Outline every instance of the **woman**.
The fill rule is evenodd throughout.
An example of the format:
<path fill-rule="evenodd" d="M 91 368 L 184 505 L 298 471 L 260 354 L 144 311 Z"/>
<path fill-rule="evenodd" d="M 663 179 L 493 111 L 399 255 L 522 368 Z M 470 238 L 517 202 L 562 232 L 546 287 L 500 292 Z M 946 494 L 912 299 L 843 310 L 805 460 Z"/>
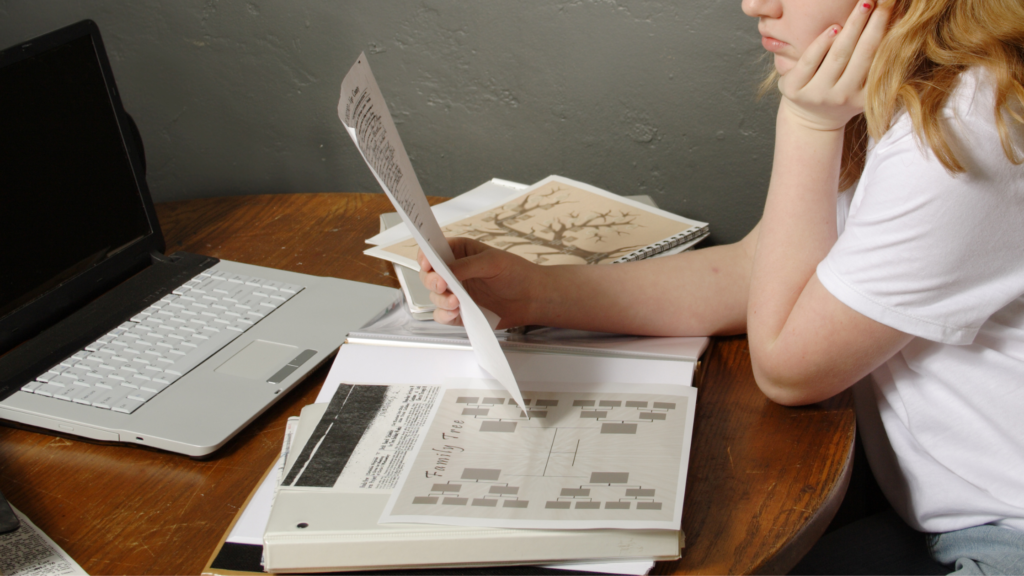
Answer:
<path fill-rule="evenodd" d="M 932 554 L 942 565 L 963 569 L 1024 573 L 1024 256 L 1024 4 L 1017 0 L 861 0 L 743 0 L 743 11 L 757 19 L 764 47 L 773 54 L 781 94 L 772 173 L 763 218 L 741 242 L 634 264 L 597 267 L 541 267 L 463 238 L 450 241 L 458 259 L 452 269 L 478 303 L 502 316 L 502 326 L 536 324 L 653 335 L 748 334 L 755 380 L 768 397 L 787 406 L 818 402 L 854 385 L 860 429 L 872 470 L 897 513 L 914 529 L 928 533 Z M 433 292 L 437 321 L 458 324 L 458 302 L 423 257 L 421 278 Z"/>

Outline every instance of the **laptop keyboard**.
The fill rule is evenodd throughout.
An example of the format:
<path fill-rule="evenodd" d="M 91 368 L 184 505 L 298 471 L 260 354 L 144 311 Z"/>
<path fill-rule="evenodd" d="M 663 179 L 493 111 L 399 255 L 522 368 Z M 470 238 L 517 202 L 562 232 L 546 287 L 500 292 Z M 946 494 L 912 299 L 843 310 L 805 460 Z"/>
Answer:
<path fill-rule="evenodd" d="M 130 414 L 229 343 L 304 288 L 300 286 L 219 271 L 206 271 L 196 276 L 154 304 L 24 386 L 20 390 L 80 404 Z"/>

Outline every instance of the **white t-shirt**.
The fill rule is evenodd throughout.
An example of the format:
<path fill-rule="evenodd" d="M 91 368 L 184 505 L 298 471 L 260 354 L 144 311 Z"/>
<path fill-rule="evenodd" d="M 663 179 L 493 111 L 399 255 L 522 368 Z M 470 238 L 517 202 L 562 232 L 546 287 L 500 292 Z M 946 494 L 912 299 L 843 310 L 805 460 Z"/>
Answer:
<path fill-rule="evenodd" d="M 916 337 L 907 346 L 855 387 L 858 422 L 872 469 L 891 503 L 910 525 L 925 532 L 944 532 L 989 523 L 1024 531 L 1024 166 L 1014 166 L 1004 155 L 994 119 L 994 94 L 983 70 L 964 72 L 942 115 L 958 159 L 968 168 L 967 174 L 950 175 L 913 133 L 910 118 L 904 113 L 869 151 L 860 183 L 839 197 L 839 240 L 816 270 L 828 292 L 863 315 Z M 1018 150 L 1024 150 L 1020 129 L 1014 129 Z"/>

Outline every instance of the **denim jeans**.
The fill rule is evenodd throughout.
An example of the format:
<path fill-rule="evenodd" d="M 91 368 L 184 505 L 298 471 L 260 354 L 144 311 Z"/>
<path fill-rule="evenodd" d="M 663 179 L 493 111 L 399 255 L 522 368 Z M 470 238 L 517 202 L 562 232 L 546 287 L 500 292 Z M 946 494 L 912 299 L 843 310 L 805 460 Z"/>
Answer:
<path fill-rule="evenodd" d="M 825 535 L 789 574 L 921 574 L 992 575 L 997 574 L 1024 575 L 1024 532 L 988 525 L 984 525 L 941 534 L 923 534 L 909 527 L 892 509 L 864 518 Z"/>
<path fill-rule="evenodd" d="M 951 574 L 962 575 L 1024 575 L 1024 532 L 1016 530 L 988 525 L 983 525 L 946 533 L 928 535 L 927 544 L 932 557 L 943 564 L 954 565 L 955 571 Z"/>

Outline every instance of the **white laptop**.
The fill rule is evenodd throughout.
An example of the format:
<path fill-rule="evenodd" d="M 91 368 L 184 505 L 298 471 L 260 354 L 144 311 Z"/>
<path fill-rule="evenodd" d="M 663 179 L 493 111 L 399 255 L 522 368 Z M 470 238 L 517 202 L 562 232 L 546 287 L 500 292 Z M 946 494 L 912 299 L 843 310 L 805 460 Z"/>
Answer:
<path fill-rule="evenodd" d="M 199 457 L 210 455 L 337 351 L 348 331 L 359 327 L 396 298 L 395 289 L 294 273 L 185 253 L 164 256 L 164 242 L 145 180 L 145 163 L 138 132 L 122 107 L 96 24 L 84 21 L 0 52 L 0 199 L 0 419 L 93 440 L 141 445 Z"/>

